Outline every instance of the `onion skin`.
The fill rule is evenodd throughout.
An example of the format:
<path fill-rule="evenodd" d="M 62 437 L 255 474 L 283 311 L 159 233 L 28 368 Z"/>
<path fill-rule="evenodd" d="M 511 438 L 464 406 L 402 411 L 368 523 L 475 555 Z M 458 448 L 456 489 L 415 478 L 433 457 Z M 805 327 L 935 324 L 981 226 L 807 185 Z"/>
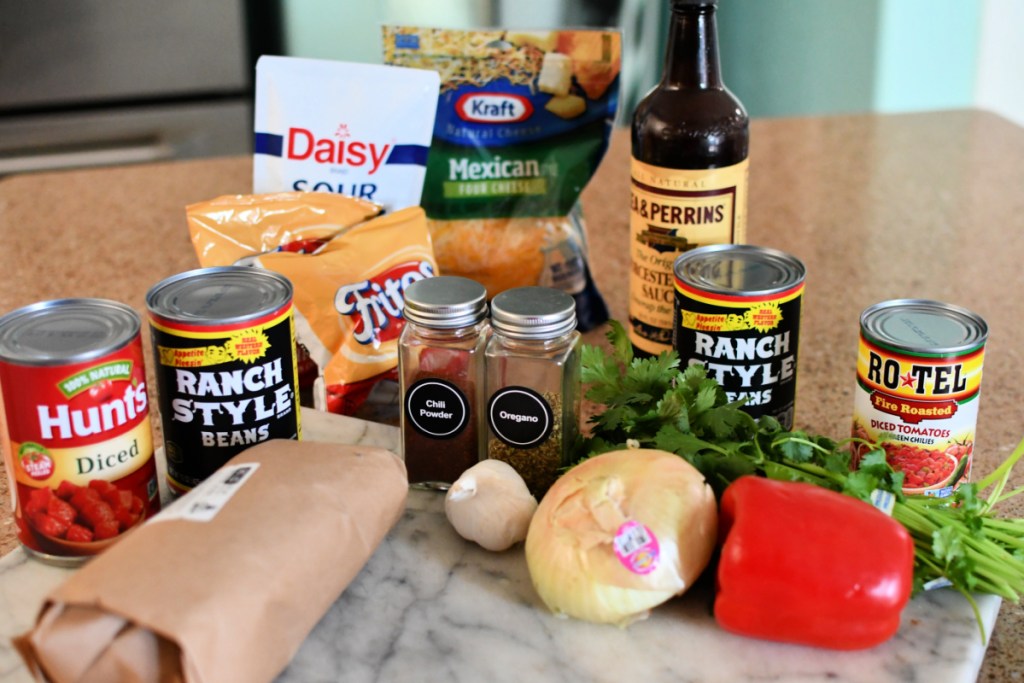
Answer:
<path fill-rule="evenodd" d="M 594 622 L 624 625 L 646 617 L 650 609 L 687 590 L 706 567 L 716 546 L 717 510 L 714 494 L 704 477 L 681 457 L 664 451 L 647 449 L 630 449 L 606 453 L 589 459 L 568 471 L 552 486 L 539 505 L 528 530 L 525 549 L 531 580 L 542 601 L 554 613 Z M 642 524 L 656 538 L 659 547 L 655 567 L 644 574 L 631 569 L 616 554 L 613 539 L 627 521 Z"/>

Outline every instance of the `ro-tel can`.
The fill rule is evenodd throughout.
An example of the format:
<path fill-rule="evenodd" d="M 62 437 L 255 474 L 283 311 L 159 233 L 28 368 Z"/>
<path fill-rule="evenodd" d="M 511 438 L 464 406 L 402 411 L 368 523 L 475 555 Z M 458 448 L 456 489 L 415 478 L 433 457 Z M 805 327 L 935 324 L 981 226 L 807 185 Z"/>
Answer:
<path fill-rule="evenodd" d="M 797 258 L 781 251 L 752 245 L 719 244 L 697 248 L 680 255 L 674 262 L 675 297 L 673 343 L 684 365 L 704 364 L 710 376 L 722 385 L 730 401 L 743 400 L 743 410 L 754 417 L 773 416 L 787 429 L 792 429 L 795 402 L 801 302 L 806 268 Z"/>
<path fill-rule="evenodd" d="M 18 539 L 29 554 L 54 565 L 73 566 L 100 552 L 160 509 L 139 317 L 130 307 L 112 301 L 81 298 L 42 302 L 18 309 L 0 318 L 0 434 L 10 481 Z"/>
<path fill-rule="evenodd" d="M 277 438 L 301 439 L 293 309 L 291 281 L 277 273 L 256 268 L 231 266 L 193 270 L 173 276 L 153 286 L 147 296 L 169 488 L 177 496 L 196 486 L 237 453 L 257 443 Z"/>
<path fill-rule="evenodd" d="M 949 304 L 929 300 L 905 299 L 882 302 L 868 308 L 861 314 L 853 429 L 853 436 L 881 443 L 893 468 L 904 473 L 904 493 L 949 497 L 960 483 L 969 480 L 975 437 L 984 351 L 988 330 L 985 321 L 973 312 Z M 855 447 L 854 460 L 859 455 Z"/>

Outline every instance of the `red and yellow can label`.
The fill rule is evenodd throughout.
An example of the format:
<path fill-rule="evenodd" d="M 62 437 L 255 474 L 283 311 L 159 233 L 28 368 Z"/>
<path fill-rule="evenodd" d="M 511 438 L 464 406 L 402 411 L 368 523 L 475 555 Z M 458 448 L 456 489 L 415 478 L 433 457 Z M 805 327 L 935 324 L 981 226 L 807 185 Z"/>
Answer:
<path fill-rule="evenodd" d="M 944 497 L 951 494 L 959 484 L 969 479 L 977 419 L 984 354 L 983 347 L 961 355 L 911 354 L 873 343 L 861 336 L 857 363 L 857 390 L 854 409 L 853 436 L 881 443 L 891 466 L 904 473 L 904 492 Z"/>
<path fill-rule="evenodd" d="M 141 342 L 137 335 L 127 346 L 92 361 L 51 366 L 31 366 L 0 362 L 0 383 L 3 445 L 8 471 L 14 485 L 15 517 L 19 540 L 29 550 L 45 556 L 72 559 L 94 555 L 160 509 L 146 379 Z"/>

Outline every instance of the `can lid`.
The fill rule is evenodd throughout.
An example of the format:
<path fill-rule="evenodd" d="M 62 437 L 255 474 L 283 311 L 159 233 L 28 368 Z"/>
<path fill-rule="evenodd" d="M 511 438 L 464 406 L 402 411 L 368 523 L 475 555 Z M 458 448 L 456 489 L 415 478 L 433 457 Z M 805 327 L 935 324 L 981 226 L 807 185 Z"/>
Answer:
<path fill-rule="evenodd" d="M 552 339 L 568 333 L 576 328 L 575 302 L 572 296 L 562 291 L 547 287 L 531 286 L 507 290 L 494 297 L 491 304 L 492 325 L 495 331 L 513 338 L 535 340 Z"/>
<path fill-rule="evenodd" d="M 980 316 L 966 309 L 939 301 L 920 299 L 898 299 L 878 303 L 864 310 L 860 319 L 862 333 L 871 341 L 908 352 L 943 354 L 953 354 L 975 350 L 984 344 L 988 335 L 988 326 Z"/>
<path fill-rule="evenodd" d="M 87 361 L 104 356 L 127 345 L 140 333 L 140 319 L 134 310 L 124 304 L 103 299 L 75 298 L 46 301 L 20 308 L 0 318 L 0 358 L 9 362 L 29 365 L 48 366 Z"/>
<path fill-rule="evenodd" d="M 437 329 L 451 329 L 473 325 L 483 320 L 487 313 L 486 290 L 482 284 L 468 278 L 453 276 L 440 276 L 418 280 L 404 289 L 404 306 L 403 315 L 407 321 Z"/>
<path fill-rule="evenodd" d="M 178 322 L 196 325 L 213 325 L 239 323 L 259 317 L 282 307 L 291 302 L 293 290 L 291 283 L 287 278 L 275 272 L 258 268 L 235 266 L 225 266 L 192 270 L 168 278 L 151 287 L 146 297 L 147 306 L 151 314 Z"/>
<path fill-rule="evenodd" d="M 783 292 L 804 282 L 806 272 L 803 263 L 795 257 L 782 251 L 753 245 L 739 244 L 717 244 L 697 248 L 683 253 L 675 261 L 674 272 L 677 279 L 681 282 L 706 292 L 736 296 L 761 296 Z"/>

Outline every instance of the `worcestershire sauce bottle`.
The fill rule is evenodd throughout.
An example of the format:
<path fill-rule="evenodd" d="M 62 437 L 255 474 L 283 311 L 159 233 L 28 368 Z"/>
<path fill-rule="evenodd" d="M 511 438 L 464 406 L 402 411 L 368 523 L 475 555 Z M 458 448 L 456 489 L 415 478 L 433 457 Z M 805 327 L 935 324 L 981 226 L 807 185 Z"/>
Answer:
<path fill-rule="evenodd" d="M 631 174 L 629 335 L 637 355 L 653 355 L 671 348 L 674 298 L 673 265 L 678 254 L 701 245 L 744 242 L 746 231 L 749 119 L 741 103 L 725 88 L 720 73 L 715 12 L 717 0 L 673 0 L 670 27 L 662 80 L 638 105 L 633 115 Z"/>

